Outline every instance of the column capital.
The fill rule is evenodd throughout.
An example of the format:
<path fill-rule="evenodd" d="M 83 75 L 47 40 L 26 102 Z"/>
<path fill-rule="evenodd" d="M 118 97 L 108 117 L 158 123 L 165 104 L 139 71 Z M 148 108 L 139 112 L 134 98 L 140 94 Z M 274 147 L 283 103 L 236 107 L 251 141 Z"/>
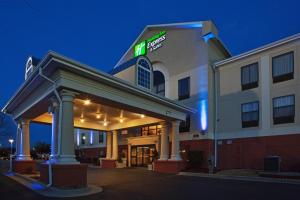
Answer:
<path fill-rule="evenodd" d="M 62 89 L 64 90 L 60 91 L 60 95 L 62 99 L 62 101 L 72 101 L 72 103 L 74 98 L 77 94 L 78 96 L 78 93 L 68 90 Z"/>
<path fill-rule="evenodd" d="M 21 125 L 29 125 L 30 121 L 29 119 L 20 119 L 19 122 Z"/>
<path fill-rule="evenodd" d="M 168 127 L 169 126 L 169 122 L 167 121 L 163 121 L 159 123 L 162 127 Z"/>
<path fill-rule="evenodd" d="M 179 120 L 174 120 L 172 121 L 171 122 L 172 126 L 175 127 L 173 126 L 178 126 L 179 127 L 181 121 Z"/>

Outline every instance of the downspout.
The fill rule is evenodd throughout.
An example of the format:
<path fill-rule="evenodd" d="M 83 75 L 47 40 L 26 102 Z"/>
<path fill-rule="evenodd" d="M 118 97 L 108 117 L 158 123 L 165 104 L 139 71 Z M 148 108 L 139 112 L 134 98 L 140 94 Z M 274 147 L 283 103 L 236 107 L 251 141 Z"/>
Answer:
<path fill-rule="evenodd" d="M 42 69 L 43 68 L 39 68 L 39 75 L 48 81 L 53 84 L 53 91 L 56 97 L 59 102 L 59 116 L 58 133 L 58 141 L 59 141 L 57 145 L 58 145 L 57 148 L 58 148 L 57 153 L 60 152 L 61 144 L 60 146 L 61 136 L 61 120 L 60 120 L 62 116 L 62 101 L 58 93 L 56 86 L 56 82 L 52 80 L 43 74 Z M 48 162 L 49 166 L 48 172 L 49 182 L 47 186 L 48 187 L 50 187 L 52 184 L 52 166 L 50 161 Z"/>
<path fill-rule="evenodd" d="M 214 106 L 214 124 L 213 128 L 214 140 L 214 167 L 217 168 L 218 153 L 217 142 L 217 133 L 218 115 L 218 99 L 217 88 L 218 90 L 217 81 L 217 70 L 215 65 L 213 63 L 212 67 L 213 71 L 214 87 Z"/>

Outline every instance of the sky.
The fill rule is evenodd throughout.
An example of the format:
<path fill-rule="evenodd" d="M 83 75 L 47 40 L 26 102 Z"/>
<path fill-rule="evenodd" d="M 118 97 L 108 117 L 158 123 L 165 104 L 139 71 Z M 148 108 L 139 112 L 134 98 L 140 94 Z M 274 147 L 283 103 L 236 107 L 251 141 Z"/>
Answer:
<path fill-rule="evenodd" d="M 104 71 L 108 71 L 115 65 L 146 25 L 153 24 L 211 20 L 215 23 L 219 31 L 219 37 L 234 56 L 260 46 L 300 32 L 300 18 L 299 13 L 300 1 L 294 0 L 281 0 L 221 1 L 186 0 L 182 1 L 167 0 L 161 1 L 154 0 L 150 1 L 140 0 L 136 1 L 114 0 L 107 1 L 87 0 L 82 1 L 74 0 L 0 0 L 0 67 L 2 76 L 0 80 L 0 108 L 2 108 L 8 100 L 20 86 L 24 80 L 25 62 L 30 55 L 41 58 L 50 50 L 54 51 Z M 31 125 L 31 144 L 41 141 L 50 142 L 51 127 L 43 125 Z M 4 144 L 7 139 L 2 137 L 0 132 L 0 144 Z"/>

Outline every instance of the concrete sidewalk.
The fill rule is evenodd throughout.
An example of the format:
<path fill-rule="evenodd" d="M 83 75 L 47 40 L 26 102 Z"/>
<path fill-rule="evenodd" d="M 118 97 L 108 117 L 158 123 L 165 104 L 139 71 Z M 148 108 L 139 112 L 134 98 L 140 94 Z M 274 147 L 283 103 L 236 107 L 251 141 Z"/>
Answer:
<path fill-rule="evenodd" d="M 201 177 L 219 179 L 234 180 L 244 181 L 261 182 L 273 183 L 286 184 L 293 184 L 300 185 L 300 180 L 292 179 L 273 178 L 264 177 L 254 176 L 243 176 L 227 175 L 213 174 L 201 173 L 185 172 L 180 172 L 178 175 L 182 176 L 186 176 Z"/>

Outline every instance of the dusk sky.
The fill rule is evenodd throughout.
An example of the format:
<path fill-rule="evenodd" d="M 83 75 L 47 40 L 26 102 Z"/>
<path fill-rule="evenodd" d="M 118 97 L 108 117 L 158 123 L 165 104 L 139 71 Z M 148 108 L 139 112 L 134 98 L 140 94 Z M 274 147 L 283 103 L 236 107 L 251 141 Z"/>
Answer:
<path fill-rule="evenodd" d="M 100 70 L 107 71 L 111 69 L 130 46 L 146 25 L 153 24 L 209 20 L 213 20 L 219 31 L 219 36 L 233 55 L 238 54 L 277 40 L 300 32 L 300 17 L 299 12 L 300 2 L 296 0 L 286 0 L 282 1 L 268 0 L 234 1 L 203 1 L 199 0 L 191 1 L 187 0 L 181 1 L 168 0 L 164 1 L 147 1 L 143 0 L 133 1 L 89 1 L 29 0 L 0 0 L 0 64 L 2 77 L 0 81 L 0 107 L 2 108 L 8 100 L 16 91 L 24 80 L 25 62 L 30 54 L 42 59 L 49 49 L 94 67 Z M 33 125 L 31 132 L 31 144 L 41 140 L 50 142 L 51 126 L 39 125 Z"/>

